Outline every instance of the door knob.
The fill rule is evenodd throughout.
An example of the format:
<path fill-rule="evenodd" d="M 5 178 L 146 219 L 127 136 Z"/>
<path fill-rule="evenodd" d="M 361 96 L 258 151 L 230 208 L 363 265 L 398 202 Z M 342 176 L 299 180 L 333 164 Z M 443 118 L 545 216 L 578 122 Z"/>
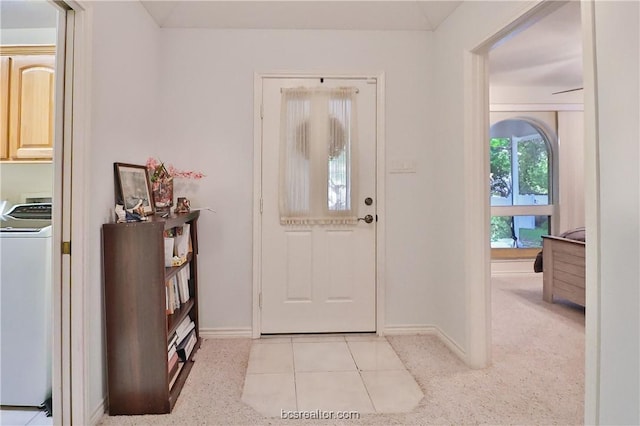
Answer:
<path fill-rule="evenodd" d="M 374 219 L 372 215 L 368 214 L 363 218 L 358 218 L 358 221 L 363 221 L 367 223 L 368 224 L 372 223 Z"/>

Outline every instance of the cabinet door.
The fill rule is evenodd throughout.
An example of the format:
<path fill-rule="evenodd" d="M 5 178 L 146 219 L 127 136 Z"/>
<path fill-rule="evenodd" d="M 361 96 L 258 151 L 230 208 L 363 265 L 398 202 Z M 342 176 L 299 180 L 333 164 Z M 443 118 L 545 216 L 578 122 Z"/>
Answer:
<path fill-rule="evenodd" d="M 5 160 L 9 158 L 9 138 L 8 134 L 9 120 L 9 80 L 10 58 L 6 56 L 2 56 L 0 59 L 0 160 Z"/>
<path fill-rule="evenodd" d="M 51 159 L 53 150 L 54 100 L 55 79 L 54 75 L 55 59 L 54 55 L 12 56 L 10 83 L 11 88 L 10 97 L 10 120 L 9 124 L 10 158 L 15 159 Z"/>

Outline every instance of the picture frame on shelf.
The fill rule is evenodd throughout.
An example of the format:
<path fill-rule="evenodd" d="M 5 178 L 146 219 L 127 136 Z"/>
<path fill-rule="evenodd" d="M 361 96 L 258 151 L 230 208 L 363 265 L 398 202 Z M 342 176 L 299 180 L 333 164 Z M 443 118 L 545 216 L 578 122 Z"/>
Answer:
<path fill-rule="evenodd" d="M 155 213 L 150 180 L 146 166 L 114 162 L 115 192 L 116 203 L 123 205 L 126 210 L 134 209 L 141 202 L 140 207 L 145 215 L 150 215 Z"/>

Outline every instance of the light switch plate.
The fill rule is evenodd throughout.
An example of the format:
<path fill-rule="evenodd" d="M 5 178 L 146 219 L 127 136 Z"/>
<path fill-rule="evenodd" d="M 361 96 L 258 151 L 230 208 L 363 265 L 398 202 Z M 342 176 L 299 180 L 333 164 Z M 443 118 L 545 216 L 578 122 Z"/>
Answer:
<path fill-rule="evenodd" d="M 392 159 L 390 162 L 389 173 L 416 173 L 416 164 L 415 160 L 406 158 L 408 159 Z"/>

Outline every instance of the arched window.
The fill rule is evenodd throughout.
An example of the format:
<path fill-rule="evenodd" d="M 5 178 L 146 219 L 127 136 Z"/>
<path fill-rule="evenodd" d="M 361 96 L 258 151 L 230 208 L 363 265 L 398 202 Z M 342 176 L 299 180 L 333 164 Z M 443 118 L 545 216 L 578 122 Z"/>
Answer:
<path fill-rule="evenodd" d="M 554 176 L 554 147 L 556 143 L 555 135 L 533 119 L 519 118 L 505 120 L 495 123 L 490 129 L 490 186 L 491 208 L 491 237 L 492 257 L 497 258 L 524 257 L 534 257 L 542 245 L 542 236 L 551 234 L 555 203 Z"/>

